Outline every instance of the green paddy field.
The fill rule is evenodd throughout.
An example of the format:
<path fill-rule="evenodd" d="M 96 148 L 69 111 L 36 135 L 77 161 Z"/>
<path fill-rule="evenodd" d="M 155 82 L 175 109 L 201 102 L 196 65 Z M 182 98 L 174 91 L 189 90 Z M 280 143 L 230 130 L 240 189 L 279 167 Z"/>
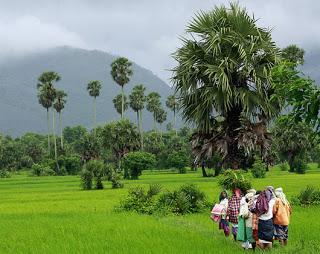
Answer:
<path fill-rule="evenodd" d="M 147 185 L 151 183 L 158 183 L 168 189 L 174 189 L 185 183 L 193 183 L 198 185 L 201 190 L 205 191 L 209 200 L 213 202 L 218 198 L 219 189 L 216 178 L 201 178 L 201 172 L 191 172 L 182 175 L 169 172 L 157 172 L 144 172 L 139 181 L 125 181 L 125 188 L 113 190 L 108 182 L 105 183 L 105 190 L 84 191 L 80 189 L 80 178 L 75 176 L 43 177 L 30 177 L 25 173 L 18 174 L 6 179 L 0 179 L 0 253 L 24 253 L 123 253 L 246 253 L 239 246 L 230 239 L 226 239 L 209 218 L 209 212 L 193 215 L 161 217 L 115 212 L 114 208 L 127 193 L 128 189 L 135 185 Z M 294 206 L 292 220 L 289 231 L 289 242 L 287 247 L 282 248 L 277 244 L 270 253 L 320 253 L 320 207 L 315 206 L 305 208 Z M 304 175 L 299 175 L 281 171 L 276 168 L 272 169 L 265 179 L 253 180 L 253 184 L 256 189 L 261 189 L 268 185 L 279 186 L 283 187 L 289 198 L 295 195 L 303 188 L 308 185 L 320 186 L 320 170 L 315 167 Z"/>

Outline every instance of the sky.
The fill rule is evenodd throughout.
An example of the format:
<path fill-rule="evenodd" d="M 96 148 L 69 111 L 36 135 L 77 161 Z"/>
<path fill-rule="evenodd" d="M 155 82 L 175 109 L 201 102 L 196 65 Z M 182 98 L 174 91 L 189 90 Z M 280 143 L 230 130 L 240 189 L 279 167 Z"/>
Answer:
<path fill-rule="evenodd" d="M 175 65 L 171 55 L 180 45 L 179 37 L 185 35 L 185 27 L 195 14 L 201 10 L 206 11 L 212 9 L 215 5 L 228 4 L 230 1 L 215 0 L 103 0 L 10 0 L 0 0 L 0 58 L 5 59 L 9 57 L 23 55 L 53 47 L 65 45 L 88 49 L 99 49 L 115 55 L 125 56 L 140 65 L 150 70 L 169 84 L 169 79 L 171 75 L 170 69 Z M 250 15 L 254 14 L 259 26 L 272 28 L 273 38 L 281 48 L 289 44 L 296 44 L 306 49 L 307 52 L 316 48 L 320 49 L 320 1 L 314 0 L 239 0 L 240 5 L 246 7 Z"/>

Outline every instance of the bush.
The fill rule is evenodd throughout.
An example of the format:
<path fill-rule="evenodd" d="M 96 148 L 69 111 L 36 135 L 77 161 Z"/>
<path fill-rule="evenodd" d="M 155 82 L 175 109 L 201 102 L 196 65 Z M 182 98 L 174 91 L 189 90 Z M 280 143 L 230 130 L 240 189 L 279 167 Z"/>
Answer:
<path fill-rule="evenodd" d="M 81 183 L 83 189 L 86 190 L 90 190 L 92 189 L 93 181 L 93 172 L 89 171 L 85 169 L 83 169 L 81 176 L 81 181 L 82 185 Z"/>
<path fill-rule="evenodd" d="M 122 160 L 122 167 L 124 168 L 125 172 L 125 178 L 136 179 L 141 175 L 142 170 L 150 169 L 150 168 L 154 167 L 154 166 L 156 162 L 155 157 L 153 154 L 145 152 L 131 152 L 127 154 L 126 154 Z"/>
<path fill-rule="evenodd" d="M 81 169 L 81 159 L 79 155 L 73 154 L 75 155 L 65 156 L 60 156 L 58 160 L 59 165 L 60 167 L 65 169 L 66 173 L 69 175 L 76 175 Z"/>
<path fill-rule="evenodd" d="M 20 167 L 23 168 L 31 168 L 33 164 L 33 160 L 30 156 L 26 155 L 25 155 L 21 157 L 20 162 Z"/>
<path fill-rule="evenodd" d="M 264 163 L 259 159 L 255 159 L 255 161 L 253 165 L 252 166 L 251 172 L 254 178 L 265 178 L 266 176 L 266 169 Z"/>
<path fill-rule="evenodd" d="M 305 205 L 320 204 L 320 190 L 316 188 L 313 186 L 307 186 L 305 189 L 301 190 L 299 195 L 296 197 L 299 202 L 300 205 Z"/>
<path fill-rule="evenodd" d="M 168 167 L 172 167 L 178 169 L 179 171 L 179 173 L 186 173 L 185 167 L 188 166 L 189 162 L 189 159 L 185 151 L 177 151 L 179 152 L 174 152 L 168 156 L 167 164 Z"/>
<path fill-rule="evenodd" d="M 220 175 L 218 182 L 220 186 L 226 189 L 232 190 L 236 188 L 242 189 L 240 190 L 245 193 L 247 190 L 251 188 L 251 182 L 247 179 L 244 176 L 244 172 L 240 170 L 232 170 L 228 169 L 230 170 L 226 170 L 223 175 Z"/>
<path fill-rule="evenodd" d="M 4 169 L 0 169 L 0 178 L 10 178 L 11 176 L 8 170 Z"/>
<path fill-rule="evenodd" d="M 205 194 L 198 189 L 195 185 L 185 185 L 181 187 L 177 190 L 170 192 L 169 191 L 162 193 L 157 199 L 157 195 L 161 192 L 161 185 L 150 185 L 147 192 L 140 186 L 129 190 L 129 194 L 127 198 L 120 203 L 120 209 L 127 211 L 135 211 L 139 213 L 149 214 L 158 213 L 169 213 L 179 214 L 194 213 L 199 212 L 208 207 L 208 203 L 206 199 Z"/>
<path fill-rule="evenodd" d="M 298 158 L 293 161 L 293 167 L 296 173 L 301 174 L 305 174 L 306 170 L 308 169 L 308 165 L 307 164 L 303 159 Z"/>
<path fill-rule="evenodd" d="M 159 185 L 149 185 L 149 189 L 147 192 L 140 186 L 130 189 L 127 198 L 120 202 L 120 209 L 127 211 L 134 211 L 140 213 L 146 214 L 150 214 L 154 213 L 156 206 L 156 200 L 155 198 L 157 194 L 161 191 L 161 186 Z"/>
<path fill-rule="evenodd" d="M 55 173 L 50 167 L 45 164 L 33 164 L 33 166 L 31 168 L 31 174 L 34 176 L 48 176 L 55 175 Z"/>
<path fill-rule="evenodd" d="M 190 185 L 185 185 L 181 187 L 177 190 L 172 192 L 168 192 L 161 195 L 159 199 L 158 204 L 159 210 L 164 208 L 176 214 L 196 213 L 201 211 L 209 205 L 207 201 L 204 193 L 198 189 L 196 185 L 188 184 Z"/>
<path fill-rule="evenodd" d="M 281 171 L 289 171 L 290 167 L 289 169 L 289 164 L 287 162 L 283 162 L 279 164 L 279 167 Z"/>
<path fill-rule="evenodd" d="M 90 160 L 84 165 L 81 178 L 82 184 L 83 189 L 88 190 L 92 189 L 92 184 L 93 178 L 95 181 L 95 188 L 98 189 L 104 189 L 103 185 L 102 180 L 105 170 L 105 166 L 102 160 Z"/>

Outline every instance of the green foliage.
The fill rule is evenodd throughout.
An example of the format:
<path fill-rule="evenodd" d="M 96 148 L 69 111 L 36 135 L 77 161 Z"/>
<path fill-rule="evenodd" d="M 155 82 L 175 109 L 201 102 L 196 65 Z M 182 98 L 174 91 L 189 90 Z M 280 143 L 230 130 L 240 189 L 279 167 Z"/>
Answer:
<path fill-rule="evenodd" d="M 189 159 L 185 151 L 177 151 L 179 152 L 174 152 L 169 155 L 168 158 L 168 168 L 173 167 L 178 169 L 180 173 L 186 173 L 185 168 L 186 167 L 187 167 L 189 163 Z"/>
<path fill-rule="evenodd" d="M 245 193 L 247 190 L 251 188 L 251 183 L 245 176 L 243 171 L 239 170 L 229 170 L 231 169 L 227 170 L 223 173 L 224 174 L 219 176 L 219 180 L 218 182 L 221 187 L 225 189 L 233 190 L 233 189 L 237 188 L 241 189 L 241 191 Z"/>
<path fill-rule="evenodd" d="M 279 165 L 281 171 L 289 171 L 289 164 L 286 162 L 281 162 Z"/>
<path fill-rule="evenodd" d="M 166 213 L 168 212 L 176 214 L 198 213 L 202 211 L 209 206 L 205 195 L 197 186 L 191 184 L 182 186 L 178 189 L 173 191 L 172 192 L 168 191 L 161 193 L 162 186 L 155 184 L 153 185 L 149 185 L 149 188 L 147 192 L 140 186 L 130 189 L 127 198 L 120 202 L 120 209 L 127 211 L 135 211 L 139 213 L 152 214 L 162 212 Z M 160 193 L 159 197 L 156 196 Z"/>
<path fill-rule="evenodd" d="M 100 160 L 90 160 L 84 165 L 81 178 L 82 184 L 83 189 L 88 190 L 92 189 L 92 184 L 93 178 L 95 181 L 95 188 L 98 189 L 103 189 L 104 187 L 102 181 L 103 176 L 105 171 L 105 164 Z"/>
<path fill-rule="evenodd" d="M 114 107 L 119 114 L 121 114 L 122 110 L 122 94 L 118 94 L 118 95 L 114 97 L 112 101 L 113 101 Z M 126 111 L 128 109 L 129 103 L 127 99 L 127 97 L 125 94 L 123 97 L 123 110 Z"/>
<path fill-rule="evenodd" d="M 10 178 L 11 176 L 9 171 L 5 169 L 0 169 L 0 178 Z"/>
<path fill-rule="evenodd" d="M 135 187 L 130 189 L 128 195 L 125 199 L 120 202 L 120 208 L 121 210 L 130 211 L 134 211 L 140 213 L 147 214 L 151 214 L 155 212 L 156 206 L 156 196 L 161 190 L 161 186 L 156 184 L 152 185 L 149 185 L 149 189 L 147 192 L 140 186 Z"/>
<path fill-rule="evenodd" d="M 79 142 L 80 139 L 88 134 L 88 132 L 86 128 L 82 126 L 78 125 L 80 126 L 70 127 L 65 127 L 63 130 L 63 137 L 64 139 L 67 143 L 72 144 Z"/>
<path fill-rule="evenodd" d="M 59 165 L 65 169 L 67 174 L 70 175 L 74 175 L 80 172 L 82 166 L 81 163 L 81 159 L 79 155 L 75 154 L 70 154 L 72 155 L 60 156 L 58 159 L 58 161 Z"/>
<path fill-rule="evenodd" d="M 98 97 L 100 95 L 100 91 L 102 87 L 102 85 L 101 81 L 97 80 L 94 80 L 90 81 L 87 85 L 87 89 L 89 93 L 90 96 L 94 97 Z"/>
<path fill-rule="evenodd" d="M 294 159 L 293 164 L 292 166 L 296 173 L 301 174 L 305 174 L 306 170 L 307 172 L 308 166 L 304 159 L 300 157 L 298 157 Z"/>
<path fill-rule="evenodd" d="M 307 186 L 307 187 L 301 190 L 299 194 L 296 198 L 298 199 L 300 205 L 307 205 L 320 204 L 320 190 L 316 188 L 313 186 Z"/>
<path fill-rule="evenodd" d="M 48 176 L 55 175 L 55 171 L 46 164 L 33 164 L 33 166 L 31 168 L 31 174 L 34 176 Z"/>
<path fill-rule="evenodd" d="M 281 56 L 283 59 L 284 60 L 295 64 L 296 65 L 302 65 L 304 62 L 304 57 L 305 51 L 301 48 L 300 48 L 295 45 L 290 45 L 281 50 Z"/>
<path fill-rule="evenodd" d="M 20 162 L 20 168 L 31 168 L 33 164 L 33 160 L 30 156 L 26 155 L 25 155 L 21 157 Z"/>
<path fill-rule="evenodd" d="M 308 152 L 312 149 L 312 140 L 313 132 L 312 128 L 308 125 L 302 122 L 295 123 L 289 116 L 285 116 L 278 118 L 272 130 L 273 136 L 273 148 L 280 158 L 288 161 L 290 168 L 291 173 L 296 169 L 295 161 L 297 157 L 301 158 L 305 157 Z"/>
<path fill-rule="evenodd" d="M 119 164 L 121 159 L 126 153 L 139 149 L 140 143 L 140 138 L 139 133 L 136 126 L 127 119 L 120 119 L 122 120 L 112 122 L 105 125 L 100 135 L 102 140 L 103 148 L 106 149 L 110 149 L 115 157 L 118 161 Z"/>
<path fill-rule="evenodd" d="M 150 169 L 150 168 L 154 167 L 156 162 L 155 157 L 153 154 L 145 152 L 131 152 L 127 154 L 126 154 L 123 159 L 122 161 L 122 165 L 125 170 L 128 173 L 124 176 L 127 178 L 134 179 L 138 179 L 142 172 L 142 170 Z"/>
<path fill-rule="evenodd" d="M 266 176 L 266 167 L 264 163 L 258 158 L 255 158 L 255 161 L 251 169 L 251 172 L 254 178 L 265 178 Z"/>
<path fill-rule="evenodd" d="M 190 184 L 188 185 L 184 185 L 177 190 L 170 192 L 166 192 L 161 195 L 158 201 L 159 208 L 165 208 L 175 214 L 180 214 L 195 213 L 203 211 L 208 205 L 205 195 L 197 186 Z"/>
<path fill-rule="evenodd" d="M 100 157 L 101 153 L 101 143 L 99 139 L 92 133 L 91 134 L 87 134 L 81 137 L 79 143 L 76 144 L 76 152 L 79 153 L 83 162 L 86 162 L 92 159 L 97 159 Z"/>
<path fill-rule="evenodd" d="M 84 190 L 90 190 L 92 189 L 93 181 L 93 172 L 89 171 L 85 169 L 82 170 L 81 179 L 81 185 Z"/>

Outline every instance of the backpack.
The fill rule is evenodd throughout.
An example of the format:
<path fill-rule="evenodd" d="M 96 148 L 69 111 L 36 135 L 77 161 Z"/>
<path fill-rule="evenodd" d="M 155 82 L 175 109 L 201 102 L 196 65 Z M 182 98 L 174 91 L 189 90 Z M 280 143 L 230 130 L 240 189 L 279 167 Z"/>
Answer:
<path fill-rule="evenodd" d="M 257 199 L 255 209 L 255 213 L 259 216 L 266 213 L 267 212 L 269 207 L 268 202 L 265 191 L 264 191 L 260 193 Z"/>

